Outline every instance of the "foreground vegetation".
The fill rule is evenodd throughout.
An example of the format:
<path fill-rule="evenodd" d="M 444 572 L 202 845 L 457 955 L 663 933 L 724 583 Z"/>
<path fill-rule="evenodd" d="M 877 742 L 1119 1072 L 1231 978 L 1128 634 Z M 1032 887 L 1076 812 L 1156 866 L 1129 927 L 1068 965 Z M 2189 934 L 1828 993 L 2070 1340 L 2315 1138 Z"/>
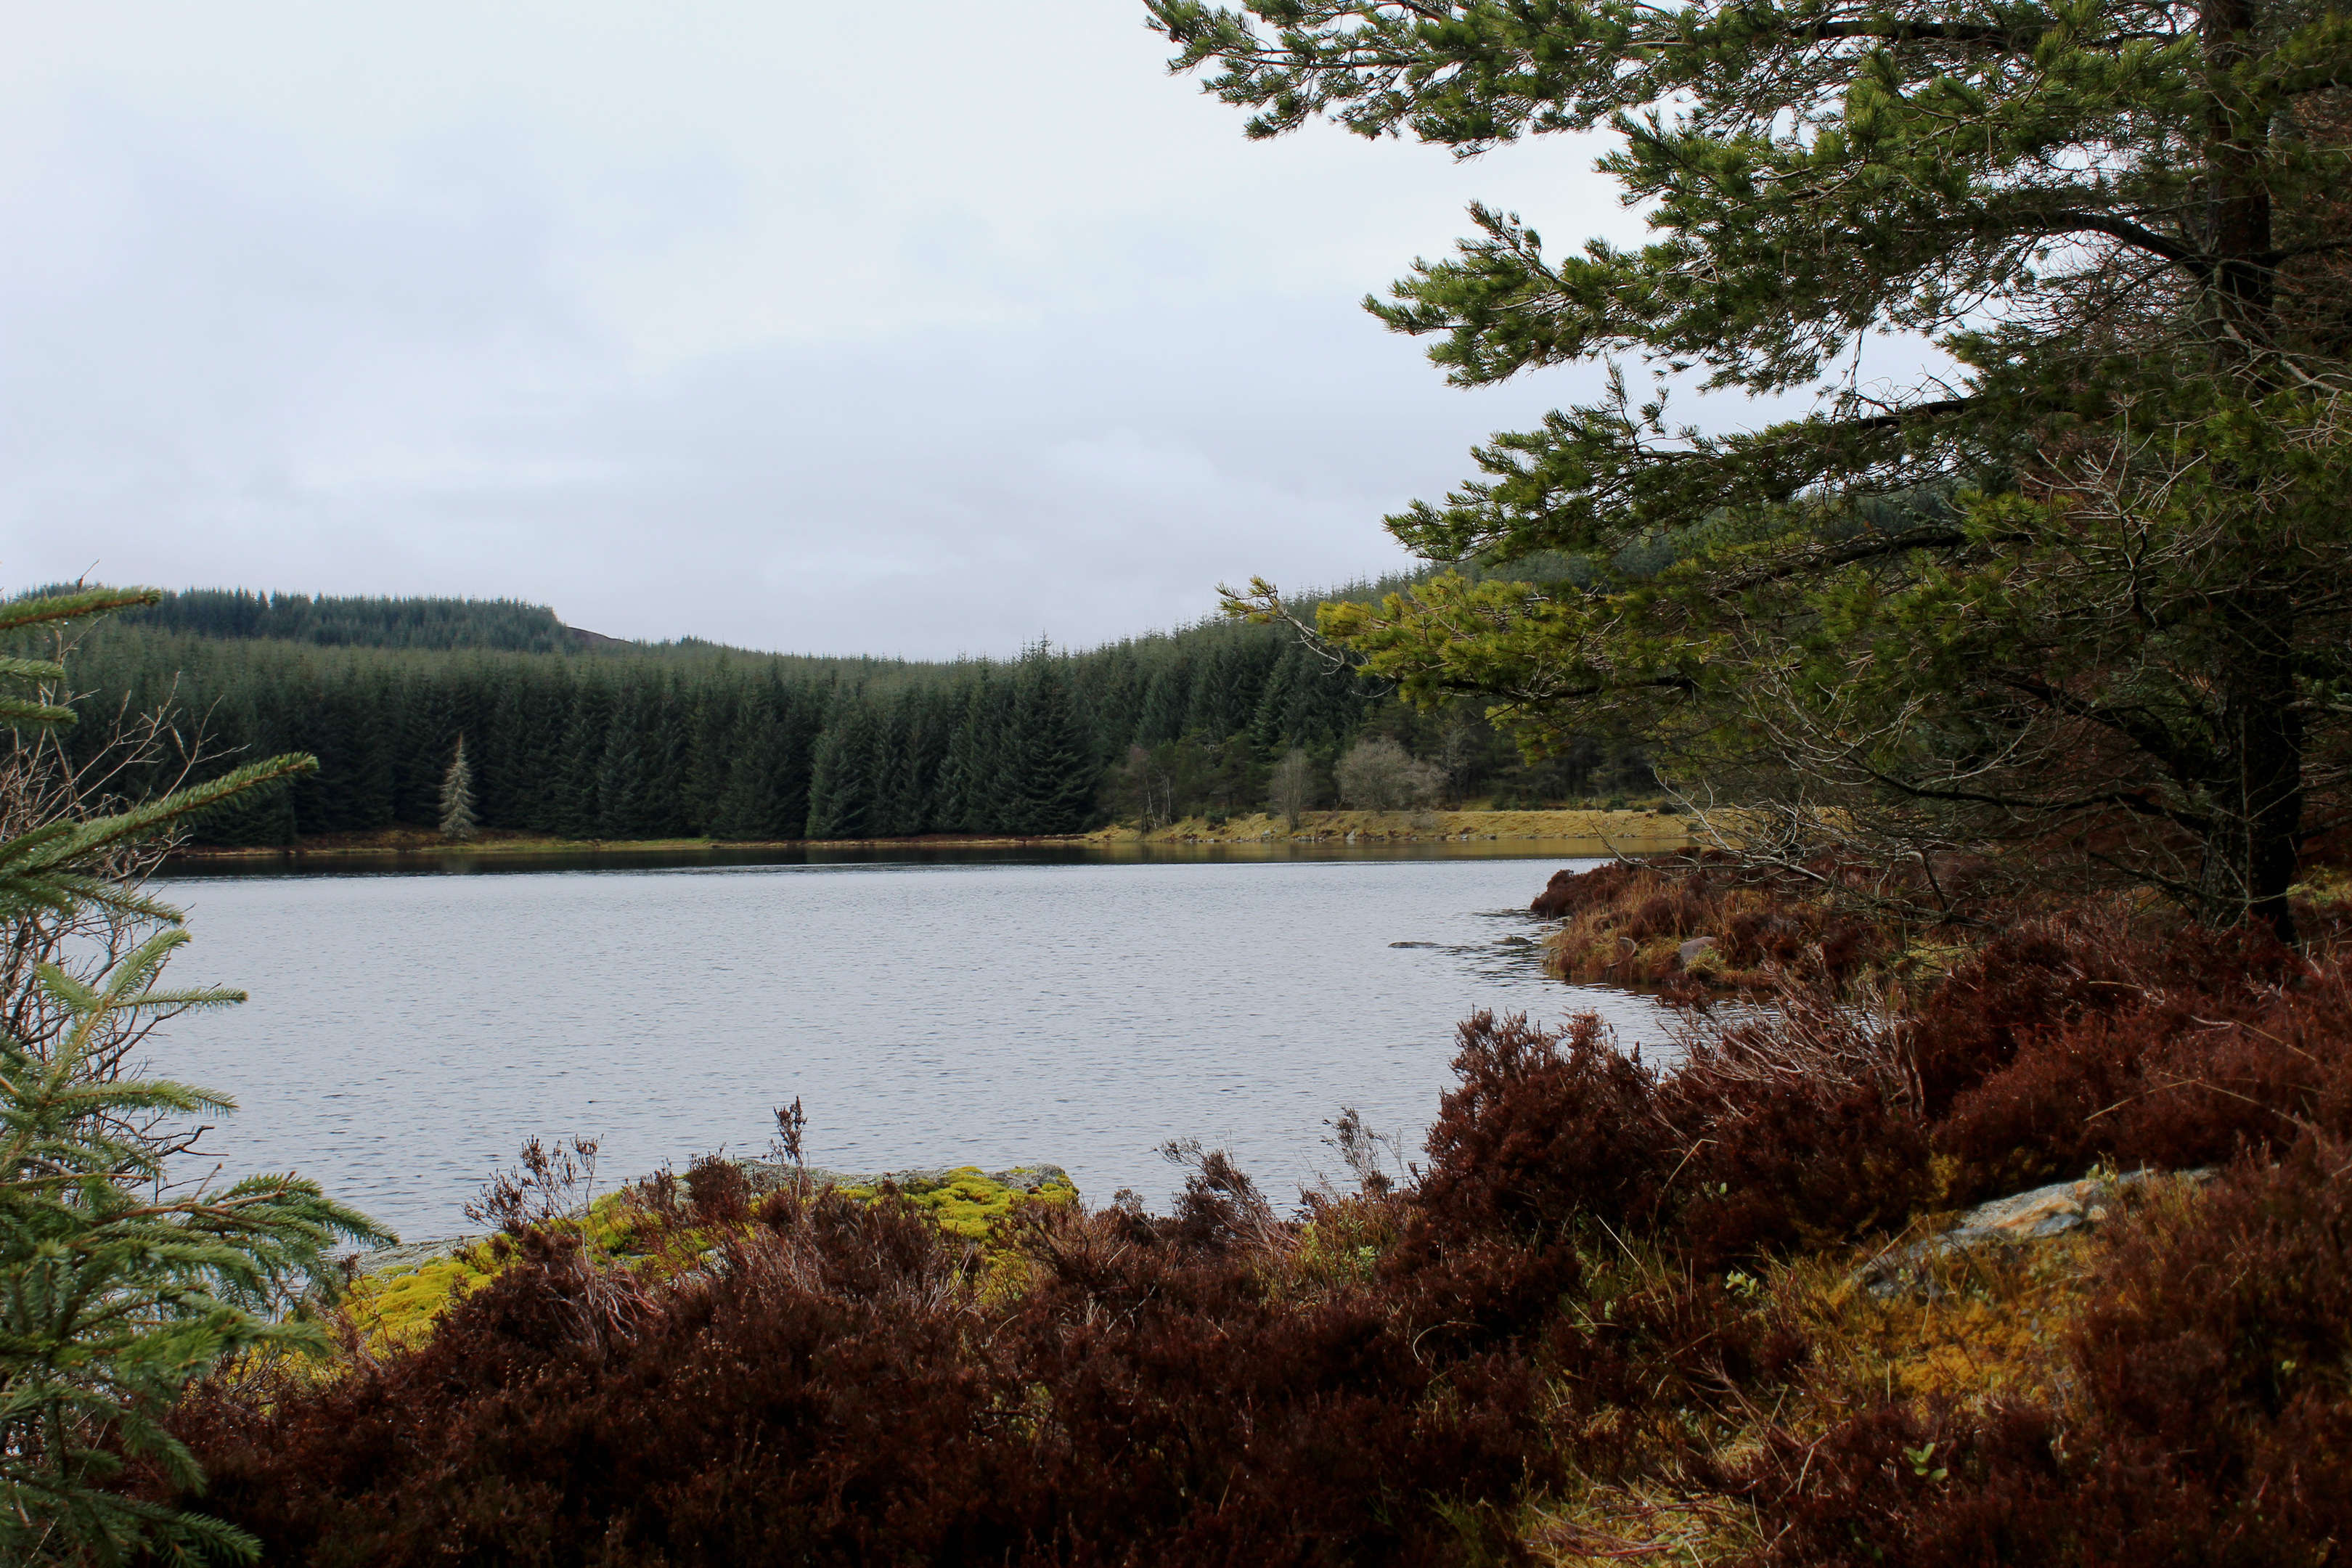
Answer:
<path fill-rule="evenodd" d="M 227 1357 L 247 1363 L 329 1348 L 322 1328 L 296 1304 L 332 1281 L 331 1248 L 390 1239 L 380 1228 L 294 1173 L 187 1181 L 174 1163 L 196 1152 L 206 1119 L 236 1110 L 226 1095 L 143 1073 L 136 1055 L 159 1017 L 242 1002 L 243 994 L 219 987 L 173 988 L 162 982 L 170 957 L 189 940 L 179 913 L 140 887 L 159 837 L 192 814 L 314 767 L 300 754 L 249 763 L 202 785 L 126 801 L 110 792 L 108 773 L 71 766 L 58 736 L 77 716 L 55 699 L 65 671 L 51 661 L 9 658 L 0 671 L 0 925 L 8 939 L 0 954 L 0 1562 L 115 1562 L 142 1544 L 188 1557 L 251 1558 L 254 1542 L 207 1515 L 146 1503 L 112 1486 L 127 1458 L 194 1487 L 201 1472 L 162 1419 L 184 1384 Z M 0 636 L 63 626 L 155 597 L 94 590 L 0 605 Z M 121 755 L 143 760 L 158 731 L 154 725 L 124 737 Z"/>
<path fill-rule="evenodd" d="M 1490 1015 L 1471 1019 L 1418 1172 L 1349 1116 L 1334 1138 L 1355 1179 L 1284 1215 L 1221 1155 L 1196 1148 L 1174 1213 L 1067 1202 L 1011 1205 L 974 1237 L 898 1195 L 753 1184 L 716 1161 L 630 1203 L 626 1249 L 547 1217 L 511 1224 L 499 1258 L 419 1341 L 384 1344 L 347 1331 L 344 1358 L 321 1368 L 263 1362 L 207 1381 L 168 1420 L 210 1479 L 203 1497 L 151 1468 L 140 1497 L 216 1512 L 288 1562 L 397 1563 L 460 1558 L 655 1563 L 934 1562 L 1741 1562 L 1761 1563 L 2315 1563 L 2330 1561 L 2352 1490 L 2352 924 L 2334 904 L 2305 903 L 2306 951 L 2116 904 L 1986 910 L 1935 973 L 1881 987 L 1864 957 L 1781 973 L 1773 1010 L 1686 1005 L 1684 1063 L 1668 1072 L 1629 1060 L 1590 1017 L 1559 1033 Z M 1868 1266 L 1976 1201 L 2088 1172 L 2210 1168 L 2215 1179 L 2137 1187 L 2092 1231 L 1927 1258 L 1874 1290 Z M 1767 891 L 1765 909 L 1801 922 L 1811 905 Z"/>

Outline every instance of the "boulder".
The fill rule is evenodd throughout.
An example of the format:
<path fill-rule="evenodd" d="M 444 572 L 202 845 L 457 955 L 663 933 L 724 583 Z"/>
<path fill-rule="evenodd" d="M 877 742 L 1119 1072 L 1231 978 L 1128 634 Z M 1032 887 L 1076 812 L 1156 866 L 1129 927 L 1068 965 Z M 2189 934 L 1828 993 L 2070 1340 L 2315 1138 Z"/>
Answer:
<path fill-rule="evenodd" d="M 2218 1172 L 2209 1167 L 2168 1173 L 2146 1169 L 2106 1177 L 2096 1176 L 2043 1186 L 1977 1205 L 1951 1228 L 1880 1257 L 1860 1272 L 1859 1280 L 1871 1294 L 1883 1299 L 1915 1291 L 1932 1296 L 1940 1292 L 1926 1265 L 1945 1255 L 1993 1246 L 2031 1244 L 2097 1226 L 2149 1184 L 2166 1180 L 2195 1184 L 2212 1179 Z"/>

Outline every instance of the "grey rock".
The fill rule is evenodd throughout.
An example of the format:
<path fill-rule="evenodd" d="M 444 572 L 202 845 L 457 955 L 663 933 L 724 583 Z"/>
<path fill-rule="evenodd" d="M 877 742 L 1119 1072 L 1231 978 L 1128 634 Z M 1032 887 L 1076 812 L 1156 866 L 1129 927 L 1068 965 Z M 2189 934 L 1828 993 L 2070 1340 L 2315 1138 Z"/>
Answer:
<path fill-rule="evenodd" d="M 2200 1184 L 2218 1174 L 2211 1167 L 2171 1173 L 2143 1170 L 2047 1185 L 1980 1205 L 1966 1213 L 1956 1226 L 1878 1258 L 1859 1273 L 1859 1280 L 1873 1296 L 1885 1299 L 1906 1293 L 1941 1293 L 1921 1266 L 1945 1255 L 1999 1245 L 2023 1245 L 2096 1226 L 2140 1190 L 2159 1180 Z"/>
<path fill-rule="evenodd" d="M 1433 942 L 1418 941 L 1399 941 L 1387 944 L 1392 949 L 1437 949 L 1441 944 Z"/>
<path fill-rule="evenodd" d="M 1686 968 L 1696 958 L 1716 947 L 1718 940 L 1713 936 L 1705 936 L 1688 940 L 1680 944 L 1677 950 L 1679 965 Z"/>

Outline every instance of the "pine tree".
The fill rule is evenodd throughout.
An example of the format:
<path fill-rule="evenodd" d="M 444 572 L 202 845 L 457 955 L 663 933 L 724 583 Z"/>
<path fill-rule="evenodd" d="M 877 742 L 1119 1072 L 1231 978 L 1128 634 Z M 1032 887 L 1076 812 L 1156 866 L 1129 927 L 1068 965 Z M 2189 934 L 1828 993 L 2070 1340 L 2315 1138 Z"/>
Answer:
<path fill-rule="evenodd" d="M 1674 747 L 1684 774 L 1821 805 L 1822 832 L 1879 832 L 1885 851 L 1934 841 L 2162 888 L 2211 921 L 2257 919 L 2283 931 L 2308 798 L 2352 773 L 2352 28 L 2340 6 L 2268 0 L 2110 0 L 1989 6 L 1945 0 L 1544 0 L 1538 4 L 1146 0 L 1154 21 L 1265 136 L 1324 115 L 1366 136 L 1407 133 L 1465 154 L 1525 136 L 1611 129 L 1618 142 L 1600 165 L 1650 217 L 1651 244 L 1560 251 L 1517 216 L 1480 206 L 1457 258 L 1423 264 L 1372 310 L 1465 386 L 1569 363 L 1610 366 L 1605 395 L 1477 449 L 1480 479 L 1389 520 L 1398 540 L 1444 572 L 1380 604 L 1326 605 L 1320 625 L 1418 700 L 1491 693 L 1537 749 L 1590 731 Z M 1633 390 L 1614 366 L 1637 358 L 1727 392 L 1814 398 L 1811 409 L 1764 427 L 1710 435 L 1669 417 L 1665 388 Z M 1951 368 L 1890 384 L 1849 369 L 1878 340 L 1932 339 Z"/>
<path fill-rule="evenodd" d="M 472 769 L 467 759 L 465 736 L 461 733 L 457 738 L 449 763 L 441 782 L 438 805 L 439 826 L 444 837 L 463 842 L 476 837 L 478 828 Z"/>

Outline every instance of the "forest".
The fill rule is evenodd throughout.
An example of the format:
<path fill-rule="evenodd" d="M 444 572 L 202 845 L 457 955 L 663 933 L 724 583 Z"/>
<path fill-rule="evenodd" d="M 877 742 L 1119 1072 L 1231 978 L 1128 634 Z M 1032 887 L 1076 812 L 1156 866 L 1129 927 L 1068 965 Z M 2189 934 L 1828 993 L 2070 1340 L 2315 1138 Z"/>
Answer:
<path fill-rule="evenodd" d="M 1471 705 L 1424 714 L 1279 627 L 1214 621 L 1078 653 L 1036 645 L 1015 658 L 935 663 L 770 655 L 695 641 L 651 645 L 576 636 L 550 609 L 502 601 L 326 598 L 215 591 L 180 593 L 86 631 L 74 649 L 76 724 L 65 744 L 95 754 L 122 713 L 170 710 L 180 743 L 124 782 L 135 796 L 158 789 L 194 755 L 198 780 L 247 759 L 299 751 L 320 758 L 318 773 L 264 798 L 223 805 L 190 829 L 201 843 L 251 847 L 437 824 L 443 781 L 462 736 L 481 826 L 562 838 L 615 840 L 708 837 L 737 841 L 1069 834 L 1111 820 L 1144 823 L 1258 810 L 1271 765 L 1296 750 L 1311 760 L 1318 804 L 1335 797 L 1335 761 L 1360 734 L 1388 735 L 1443 769 L 1447 796 L 1535 805 L 1649 786 L 1639 752 L 1585 741 L 1531 765 Z"/>

